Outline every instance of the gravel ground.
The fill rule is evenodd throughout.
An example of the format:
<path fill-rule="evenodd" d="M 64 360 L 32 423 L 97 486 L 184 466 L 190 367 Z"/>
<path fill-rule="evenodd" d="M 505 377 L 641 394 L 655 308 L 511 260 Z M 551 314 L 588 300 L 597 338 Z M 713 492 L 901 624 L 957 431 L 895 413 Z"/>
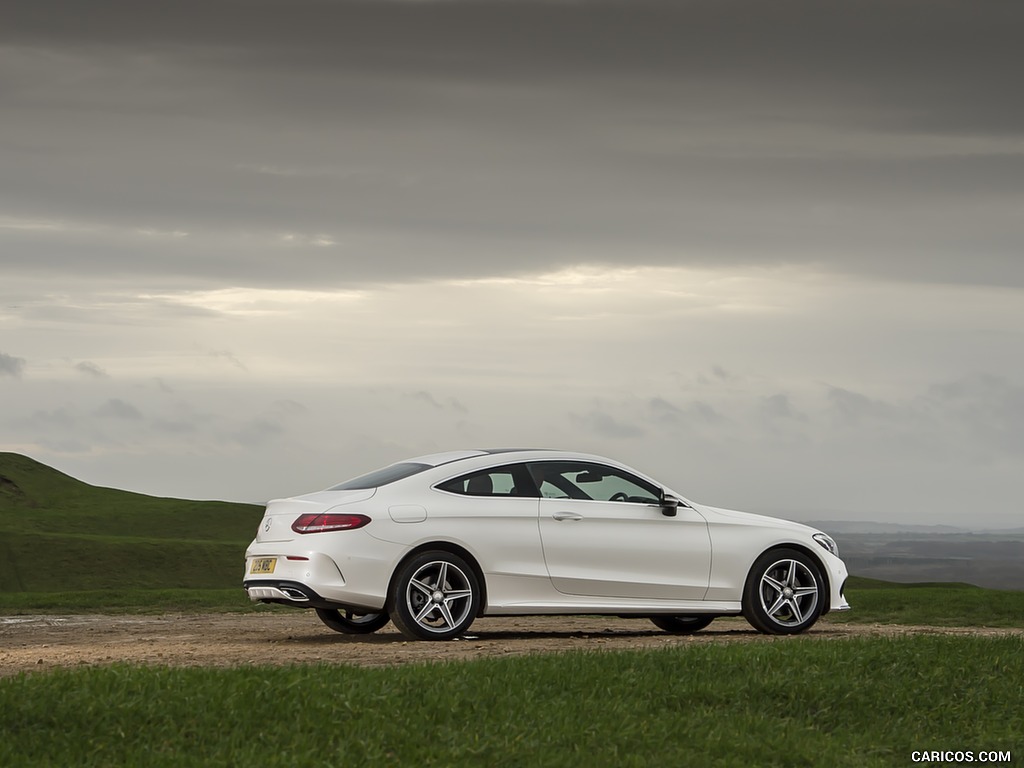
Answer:
<path fill-rule="evenodd" d="M 695 643 L 751 642 L 785 642 L 790 639 L 759 635 L 740 619 L 718 619 L 707 629 L 691 636 L 672 636 L 658 630 L 646 620 L 629 620 L 610 617 L 530 617 L 478 619 L 464 638 L 447 642 L 408 642 L 391 624 L 373 635 L 353 636 L 336 633 L 323 626 L 312 612 L 283 609 L 274 613 L 136 616 L 93 615 L 0 617 L 0 676 L 53 668 L 126 663 L 157 665 L 222 667 L 265 664 L 330 663 L 375 666 L 564 651 L 576 649 L 596 650 L 654 648 Z M 1024 635 L 1024 630 L 833 624 L 825 619 L 804 636 L 821 639 L 839 639 L 859 636 L 933 633 L 959 635 Z"/>

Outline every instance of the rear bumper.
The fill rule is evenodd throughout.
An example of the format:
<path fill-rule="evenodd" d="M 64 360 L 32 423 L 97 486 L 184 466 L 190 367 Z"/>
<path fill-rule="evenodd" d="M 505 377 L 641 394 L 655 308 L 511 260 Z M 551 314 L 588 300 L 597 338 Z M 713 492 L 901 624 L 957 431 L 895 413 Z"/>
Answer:
<path fill-rule="evenodd" d="M 328 608 L 346 607 L 367 612 L 380 612 L 385 606 L 391 574 L 390 564 L 401 554 L 395 544 L 383 546 L 374 542 L 372 547 L 354 547 L 333 557 L 323 552 L 295 546 L 295 542 L 253 542 L 246 553 L 243 586 L 252 602 L 268 602 L 297 607 Z M 253 574 L 253 561 L 267 559 L 275 561 L 272 570 L 261 569 Z M 354 539 L 358 531 L 342 534 Z"/>
<path fill-rule="evenodd" d="M 342 602 L 325 598 L 307 585 L 298 582 L 266 580 L 243 581 L 243 587 L 251 601 L 269 604 L 277 604 L 300 608 L 310 608 L 333 609 L 343 608 L 366 612 L 379 612 L 381 608 L 357 604 L 348 601 Z"/>

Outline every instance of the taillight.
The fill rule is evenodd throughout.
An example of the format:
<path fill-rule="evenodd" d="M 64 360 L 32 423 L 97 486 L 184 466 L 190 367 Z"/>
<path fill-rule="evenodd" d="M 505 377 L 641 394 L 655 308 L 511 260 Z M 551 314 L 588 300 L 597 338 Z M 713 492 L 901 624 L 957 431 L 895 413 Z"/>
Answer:
<path fill-rule="evenodd" d="M 301 534 L 358 529 L 372 522 L 370 517 L 360 514 L 338 514 L 322 513 L 320 514 L 303 514 L 294 521 L 291 528 L 294 532 Z"/>

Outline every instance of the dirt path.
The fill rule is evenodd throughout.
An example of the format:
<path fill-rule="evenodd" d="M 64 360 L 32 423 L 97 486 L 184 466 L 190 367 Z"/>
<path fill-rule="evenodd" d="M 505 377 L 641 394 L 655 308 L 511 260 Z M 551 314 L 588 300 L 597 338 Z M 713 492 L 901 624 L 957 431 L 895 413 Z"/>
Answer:
<path fill-rule="evenodd" d="M 488 618 L 478 620 L 464 639 L 448 642 L 407 642 L 391 624 L 372 636 L 339 635 L 323 626 L 312 612 L 284 610 L 263 613 L 141 616 L 38 616 L 0 617 L 0 677 L 24 671 L 121 662 L 162 665 L 219 667 L 254 664 L 334 663 L 379 666 L 431 661 L 489 657 L 583 649 L 594 650 L 647 648 L 698 643 L 745 642 L 785 642 L 789 639 L 758 635 L 741 619 L 718 619 L 706 630 L 691 636 L 674 636 L 662 633 L 645 620 L 625 620 L 612 617 L 554 617 Z M 1024 630 L 832 624 L 823 619 L 807 636 L 826 639 L 876 635 L 929 634 L 974 635 L 1024 635 Z"/>

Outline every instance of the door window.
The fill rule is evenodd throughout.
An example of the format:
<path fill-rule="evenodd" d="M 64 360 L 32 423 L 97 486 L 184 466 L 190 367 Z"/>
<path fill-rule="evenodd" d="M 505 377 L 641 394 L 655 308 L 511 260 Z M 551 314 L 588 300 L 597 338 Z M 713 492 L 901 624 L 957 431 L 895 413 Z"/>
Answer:
<path fill-rule="evenodd" d="M 566 498 L 588 500 L 615 501 L 649 504 L 659 503 L 660 489 L 648 482 L 620 469 L 603 465 L 581 462 L 540 462 L 529 464 L 530 472 L 543 498 Z"/>

